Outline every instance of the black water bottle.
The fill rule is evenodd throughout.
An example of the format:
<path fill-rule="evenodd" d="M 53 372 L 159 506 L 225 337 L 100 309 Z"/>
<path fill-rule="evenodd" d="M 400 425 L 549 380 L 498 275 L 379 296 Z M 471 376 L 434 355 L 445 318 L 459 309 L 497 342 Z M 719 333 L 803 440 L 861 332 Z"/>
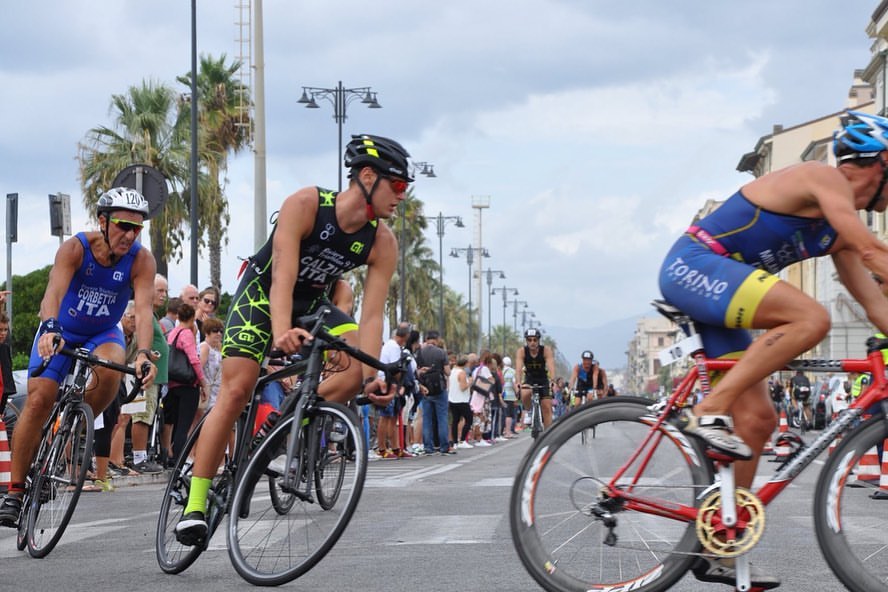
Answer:
<path fill-rule="evenodd" d="M 251 448 L 255 448 L 261 441 L 273 428 L 279 418 L 279 413 L 276 411 L 271 411 L 257 432 L 252 442 Z"/>

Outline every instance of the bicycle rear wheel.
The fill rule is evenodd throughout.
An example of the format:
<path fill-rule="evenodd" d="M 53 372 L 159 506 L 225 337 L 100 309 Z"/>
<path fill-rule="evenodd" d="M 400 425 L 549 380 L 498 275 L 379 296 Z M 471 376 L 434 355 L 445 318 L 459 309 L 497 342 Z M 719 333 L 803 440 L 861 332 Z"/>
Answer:
<path fill-rule="evenodd" d="M 229 516 L 228 544 L 230 557 L 235 568 L 244 579 L 255 585 L 280 585 L 293 580 L 309 570 L 326 555 L 342 534 L 357 506 L 362 492 L 366 470 L 367 451 L 357 417 L 350 409 L 337 403 L 319 402 L 303 428 L 293 432 L 293 415 L 284 416 L 252 455 L 236 485 Z M 287 470 L 281 457 L 285 452 L 288 439 L 294 434 L 303 440 L 302 444 L 317 442 L 319 447 L 313 476 L 304 461 L 288 471 L 296 470 L 300 475 L 295 488 L 285 488 L 284 479 Z M 324 451 L 340 447 L 354 452 L 353 457 Z M 333 446 L 330 436 L 334 422 L 340 441 Z M 276 489 L 272 496 L 261 481 L 267 477 Z M 315 430 L 324 430 L 322 438 L 306 437 Z M 313 456 L 306 451 L 296 457 L 303 459 Z"/>
<path fill-rule="evenodd" d="M 83 402 L 67 407 L 64 421 L 58 428 L 44 458 L 39 460 L 39 469 L 32 485 L 30 507 L 28 511 L 27 544 L 29 554 L 36 558 L 44 557 L 51 552 L 62 536 L 74 512 L 89 467 L 91 463 L 94 429 L 94 418 L 91 408 Z"/>
<path fill-rule="evenodd" d="M 156 529 L 155 546 L 156 556 L 159 566 L 165 573 L 174 574 L 182 572 L 194 563 L 199 556 L 207 547 L 226 510 L 230 478 L 227 468 L 215 476 L 208 495 L 208 506 L 207 516 L 208 534 L 204 544 L 189 546 L 179 543 L 176 537 L 175 528 L 182 516 L 188 501 L 192 472 L 193 457 L 192 452 L 200 434 L 206 415 L 188 437 L 182 452 L 177 459 L 176 464 L 170 475 L 162 500 Z M 227 453 L 224 462 L 227 467 L 229 459 Z"/>
<path fill-rule="evenodd" d="M 843 584 L 853 592 L 884 592 L 888 586 L 888 514 L 888 492 L 879 486 L 879 480 L 870 481 L 862 480 L 866 473 L 865 469 L 884 454 L 888 428 L 884 414 L 879 413 L 848 434 L 830 455 L 817 480 L 814 498 L 814 517 L 815 531 L 820 548 L 829 566 Z"/>
<path fill-rule="evenodd" d="M 650 401 L 622 397 L 588 404 L 562 419 L 535 442 L 521 464 L 513 486 L 509 511 L 512 537 L 522 563 L 533 578 L 549 592 L 578 592 L 593 589 L 655 592 L 668 589 L 691 567 L 700 548 L 693 523 L 627 510 L 619 503 L 608 504 L 603 488 L 649 432 L 654 419 L 647 407 Z M 667 423 L 656 433 L 660 441 L 642 468 L 637 461 L 620 482 L 638 495 L 673 503 L 695 506 L 698 494 L 713 482 L 712 466 L 704 454 L 703 447 Z M 613 515 L 613 531 L 605 523 L 604 510 Z M 595 439 L 582 437 L 589 429 L 595 429 Z M 616 541 L 607 540 L 610 535 L 616 535 Z"/>
<path fill-rule="evenodd" d="M 543 424 L 541 412 L 541 408 L 539 403 L 532 404 L 531 429 L 531 437 L 536 440 L 543 430 Z"/>

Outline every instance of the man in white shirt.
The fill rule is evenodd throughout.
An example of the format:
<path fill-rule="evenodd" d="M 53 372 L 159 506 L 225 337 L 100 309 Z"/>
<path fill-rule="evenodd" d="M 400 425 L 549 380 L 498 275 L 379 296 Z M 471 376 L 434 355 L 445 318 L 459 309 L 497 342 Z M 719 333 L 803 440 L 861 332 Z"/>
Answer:
<path fill-rule="evenodd" d="M 385 459 L 394 459 L 413 455 L 403 449 L 400 445 L 396 419 L 402 408 L 399 395 L 394 389 L 389 389 L 389 393 L 382 395 L 372 394 L 368 396 L 378 409 L 379 417 L 377 431 L 377 445 L 379 457 Z M 402 322 L 393 333 L 391 338 L 384 343 L 380 355 L 380 361 L 384 363 L 398 362 L 411 330 L 409 323 Z"/>

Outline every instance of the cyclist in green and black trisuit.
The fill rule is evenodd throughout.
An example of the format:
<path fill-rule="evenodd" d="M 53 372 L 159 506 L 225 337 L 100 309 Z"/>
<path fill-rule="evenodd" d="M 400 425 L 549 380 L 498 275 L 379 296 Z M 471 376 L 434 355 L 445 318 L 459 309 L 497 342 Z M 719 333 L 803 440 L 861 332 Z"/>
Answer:
<path fill-rule="evenodd" d="M 339 193 L 316 187 L 305 187 L 284 200 L 268 242 L 245 264 L 246 270 L 231 304 L 222 345 L 222 379 L 216 404 L 206 420 L 194 449 L 195 458 L 188 502 L 175 532 L 180 543 L 191 546 L 202 541 L 208 532 L 205 518 L 207 491 L 220 463 L 234 423 L 246 405 L 260 373 L 260 364 L 271 347 L 287 353 L 298 352 L 309 332 L 293 326 L 296 319 L 328 303 L 328 288 L 345 272 L 366 264 L 367 272 L 363 288 L 360 332 L 353 318 L 337 308 L 327 317 L 326 330 L 377 358 L 381 348 L 384 305 L 398 256 L 397 241 L 389 227 L 378 220 L 392 217 L 413 180 L 409 174 L 408 152 L 395 141 L 377 136 L 353 135 L 344 154 L 345 166 L 350 169 L 348 188 Z M 345 402 L 360 390 L 363 375 L 365 393 L 385 392 L 385 383 L 376 377 L 376 370 L 353 362 L 333 373 L 321 385 L 318 393 L 327 400 Z"/>
<path fill-rule="evenodd" d="M 555 377 L 555 368 L 554 357 L 551 349 L 544 346 L 540 343 L 541 333 L 538 328 L 530 328 L 525 331 L 526 345 L 517 350 L 515 363 L 516 375 L 523 385 L 537 385 L 544 428 L 548 427 L 552 420 L 552 396 L 549 386 L 550 378 Z M 524 410 L 529 410 L 531 405 L 532 389 L 521 386 L 521 397 Z"/>

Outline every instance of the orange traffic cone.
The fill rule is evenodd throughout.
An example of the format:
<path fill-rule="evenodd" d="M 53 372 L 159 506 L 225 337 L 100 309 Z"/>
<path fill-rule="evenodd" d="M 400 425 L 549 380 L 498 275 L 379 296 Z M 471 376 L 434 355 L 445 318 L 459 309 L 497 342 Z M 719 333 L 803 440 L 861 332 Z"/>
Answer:
<path fill-rule="evenodd" d="M 888 500 L 888 438 L 883 443 L 882 461 L 880 468 L 880 476 L 878 489 L 870 495 L 870 498 L 880 500 Z"/>
<path fill-rule="evenodd" d="M 779 434 L 788 433 L 789 429 L 787 417 L 785 410 L 781 410 L 779 418 L 778 435 L 778 445 L 773 447 L 772 446 L 775 457 L 770 461 L 775 462 L 781 461 L 788 457 L 792 452 L 791 447 L 784 442 L 779 444 L 780 440 Z"/>
<path fill-rule="evenodd" d="M 11 478 L 11 455 L 5 422 L 0 417 L 0 491 L 4 492 L 8 490 L 9 485 Z"/>
<path fill-rule="evenodd" d="M 877 447 L 873 447 L 860 458 L 855 472 L 856 476 L 855 480 L 846 485 L 850 487 L 862 487 L 871 486 L 880 481 L 880 462 Z"/>

